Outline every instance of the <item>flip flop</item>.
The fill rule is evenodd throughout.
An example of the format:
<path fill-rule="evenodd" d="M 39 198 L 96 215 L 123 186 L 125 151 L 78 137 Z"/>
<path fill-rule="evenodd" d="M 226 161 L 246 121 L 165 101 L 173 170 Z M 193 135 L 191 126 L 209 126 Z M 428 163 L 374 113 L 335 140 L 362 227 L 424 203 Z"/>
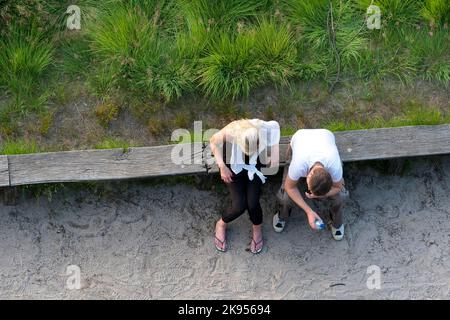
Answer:
<path fill-rule="evenodd" d="M 216 225 L 214 235 L 214 242 L 216 249 L 220 252 L 226 252 L 227 250 L 226 236 L 225 239 L 223 241 L 216 237 L 217 229 L 217 223 Z M 219 242 L 220 246 L 218 244 Z"/>
<path fill-rule="evenodd" d="M 250 252 L 254 254 L 257 254 L 261 252 L 263 248 L 263 238 L 258 242 L 256 242 L 252 237 L 252 243 L 254 243 L 254 248 L 256 249 L 261 243 L 261 247 L 257 250 L 253 251 L 250 245 Z"/>
<path fill-rule="evenodd" d="M 215 241 L 214 241 L 216 249 L 220 252 L 226 252 L 227 250 L 226 244 L 226 240 L 222 241 L 215 236 L 214 235 Z M 220 244 L 220 246 L 216 243 L 219 242 Z"/>

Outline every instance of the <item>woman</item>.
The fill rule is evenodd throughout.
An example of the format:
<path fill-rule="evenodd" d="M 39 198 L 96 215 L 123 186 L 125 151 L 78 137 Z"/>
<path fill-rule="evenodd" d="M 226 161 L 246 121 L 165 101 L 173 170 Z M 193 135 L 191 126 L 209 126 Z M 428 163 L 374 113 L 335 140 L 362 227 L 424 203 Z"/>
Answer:
<path fill-rule="evenodd" d="M 252 230 L 252 240 L 250 246 L 250 251 L 255 254 L 261 252 L 263 247 L 262 224 L 263 215 L 259 200 L 262 186 L 266 178 L 261 171 L 268 172 L 268 168 L 263 168 L 262 162 L 267 165 L 266 154 L 270 152 L 270 167 L 278 169 L 280 128 L 276 121 L 265 121 L 257 119 L 241 119 L 230 123 L 210 138 L 210 145 L 220 171 L 221 178 L 227 184 L 231 197 L 231 206 L 222 214 L 222 218 L 217 221 L 215 228 L 215 245 L 218 250 L 224 253 L 227 249 L 226 234 L 227 224 L 241 216 L 246 209 L 253 225 Z"/>

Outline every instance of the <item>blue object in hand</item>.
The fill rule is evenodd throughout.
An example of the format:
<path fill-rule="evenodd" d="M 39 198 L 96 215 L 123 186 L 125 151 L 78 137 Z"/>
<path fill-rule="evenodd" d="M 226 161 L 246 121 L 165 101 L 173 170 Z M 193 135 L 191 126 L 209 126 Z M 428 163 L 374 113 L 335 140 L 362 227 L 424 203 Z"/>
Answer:
<path fill-rule="evenodd" d="M 323 230 L 325 227 L 325 225 L 322 220 L 318 219 L 317 220 L 316 218 L 315 223 L 317 230 Z"/>

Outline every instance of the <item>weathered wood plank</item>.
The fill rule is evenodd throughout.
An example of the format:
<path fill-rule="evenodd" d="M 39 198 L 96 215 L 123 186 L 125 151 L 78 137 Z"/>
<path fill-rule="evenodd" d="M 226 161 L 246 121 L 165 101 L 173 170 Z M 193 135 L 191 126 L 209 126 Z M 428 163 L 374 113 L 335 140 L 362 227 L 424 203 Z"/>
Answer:
<path fill-rule="evenodd" d="M 360 130 L 335 132 L 336 143 L 343 161 L 351 161 L 370 160 L 429 155 L 443 154 L 450 153 L 450 125 L 435 125 L 433 126 L 409 126 L 403 127 Z M 287 144 L 291 137 L 285 137 L 281 139 L 281 144 Z M 284 156 L 285 152 L 280 151 L 280 158 L 284 161 Z"/>
<path fill-rule="evenodd" d="M 138 148 L 130 148 L 125 152 L 121 149 L 75 151 L 8 156 L 10 184 L 13 186 L 25 184 L 98 180 L 108 180 L 208 172 L 218 172 L 217 167 L 214 162 L 208 145 L 204 151 L 200 143 Z M 450 125 L 440 125 L 436 126 L 419 126 L 347 131 L 335 133 L 338 148 L 343 161 L 355 161 L 441 154 L 450 153 Z M 283 137 L 280 143 L 280 164 L 284 164 L 286 151 L 290 137 Z M 172 156 L 175 152 L 179 154 L 178 161 L 174 163 Z"/>
<path fill-rule="evenodd" d="M 58 182 L 70 182 L 96 180 L 109 180 L 146 177 L 179 174 L 185 174 L 203 172 L 201 152 L 202 148 L 201 142 L 190 145 L 172 145 L 152 147 L 130 148 L 125 153 L 123 149 L 94 150 L 74 151 L 30 154 L 9 156 L 9 163 L 11 182 L 12 186 L 27 184 Z M 195 148 L 196 159 L 192 159 L 193 152 L 180 153 L 179 161 L 185 164 L 174 164 L 171 158 L 172 152 L 184 147 Z"/>
<path fill-rule="evenodd" d="M 0 187 L 7 186 L 9 186 L 9 175 L 8 164 L 8 160 L 7 156 L 3 155 L 0 155 Z"/>
<path fill-rule="evenodd" d="M 433 126 L 412 126 L 393 128 L 388 128 L 335 132 L 336 143 L 338 147 L 342 161 L 346 162 L 351 161 L 355 161 L 385 159 L 450 153 L 450 125 L 437 125 Z M 280 164 L 284 166 L 286 153 L 291 137 L 282 137 L 280 140 Z M 218 167 L 212 164 L 210 172 L 218 172 Z"/>
<path fill-rule="evenodd" d="M 416 126 L 392 128 L 377 129 L 340 132 L 336 134 L 336 141 L 343 161 L 350 161 L 376 159 L 384 159 L 415 156 L 443 154 L 450 153 L 450 125 L 440 125 L 438 126 Z"/>

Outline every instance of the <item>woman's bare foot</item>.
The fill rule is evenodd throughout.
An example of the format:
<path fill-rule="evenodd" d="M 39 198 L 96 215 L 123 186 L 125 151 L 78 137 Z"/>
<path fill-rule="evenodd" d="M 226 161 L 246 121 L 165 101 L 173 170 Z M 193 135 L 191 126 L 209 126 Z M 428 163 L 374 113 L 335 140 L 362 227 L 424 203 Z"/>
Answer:
<path fill-rule="evenodd" d="M 217 250 L 224 252 L 227 250 L 226 237 L 226 230 L 227 224 L 221 219 L 216 223 L 215 230 L 215 238 L 214 240 Z"/>
<path fill-rule="evenodd" d="M 262 228 L 262 224 L 260 225 L 253 225 L 252 236 L 252 241 L 250 247 L 250 251 L 255 254 L 261 252 L 261 251 L 263 247 L 263 241 Z"/>

